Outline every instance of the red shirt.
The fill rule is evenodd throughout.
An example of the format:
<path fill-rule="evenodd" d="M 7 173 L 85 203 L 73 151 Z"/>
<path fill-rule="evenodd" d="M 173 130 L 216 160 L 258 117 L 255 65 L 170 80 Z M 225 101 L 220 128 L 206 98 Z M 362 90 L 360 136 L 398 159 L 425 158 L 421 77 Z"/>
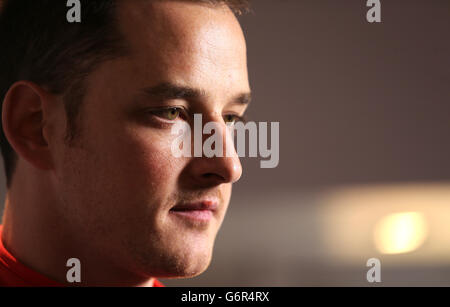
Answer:
<path fill-rule="evenodd" d="M 3 226 L 0 224 L 0 287 L 63 287 L 64 285 L 58 282 L 54 281 L 22 264 L 12 255 L 7 251 L 2 241 L 2 234 Z M 156 279 L 154 279 L 153 287 L 163 287 L 165 286 Z"/>

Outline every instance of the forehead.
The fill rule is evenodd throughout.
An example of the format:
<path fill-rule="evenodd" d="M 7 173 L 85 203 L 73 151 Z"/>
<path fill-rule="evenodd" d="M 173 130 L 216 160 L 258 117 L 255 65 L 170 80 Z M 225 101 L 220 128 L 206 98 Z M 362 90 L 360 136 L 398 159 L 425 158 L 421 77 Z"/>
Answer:
<path fill-rule="evenodd" d="M 147 72 L 152 71 L 153 75 L 158 75 L 168 79 L 178 78 L 185 79 L 179 81 L 198 81 L 199 75 L 204 79 L 217 77 L 217 75 L 228 76 L 230 80 L 241 82 L 246 76 L 246 51 L 245 40 L 240 25 L 231 10 L 226 5 L 208 5 L 197 3 L 193 1 L 152 1 L 138 0 L 136 1 L 121 1 L 118 10 L 119 27 L 126 40 L 132 54 L 139 63 L 140 68 L 148 68 Z"/>

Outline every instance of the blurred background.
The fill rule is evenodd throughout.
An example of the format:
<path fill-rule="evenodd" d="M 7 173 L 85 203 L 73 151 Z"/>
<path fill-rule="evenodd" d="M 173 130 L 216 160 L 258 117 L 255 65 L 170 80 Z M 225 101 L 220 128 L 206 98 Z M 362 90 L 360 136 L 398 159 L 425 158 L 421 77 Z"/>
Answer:
<path fill-rule="evenodd" d="M 367 286 L 367 259 L 379 258 L 381 266 L 381 286 L 450 286 L 450 0 L 382 0 L 381 23 L 368 23 L 366 19 L 366 0 L 253 0 L 253 12 L 240 18 L 248 43 L 249 70 L 254 99 L 248 113 L 253 121 L 280 122 L 280 163 L 276 169 L 260 169 L 260 158 L 243 158 L 244 175 L 235 186 L 229 210 L 217 238 L 212 262 L 208 270 L 199 277 L 186 280 L 162 280 L 167 286 Z M 3 199 L 5 183 L 2 176 L 1 195 Z"/>

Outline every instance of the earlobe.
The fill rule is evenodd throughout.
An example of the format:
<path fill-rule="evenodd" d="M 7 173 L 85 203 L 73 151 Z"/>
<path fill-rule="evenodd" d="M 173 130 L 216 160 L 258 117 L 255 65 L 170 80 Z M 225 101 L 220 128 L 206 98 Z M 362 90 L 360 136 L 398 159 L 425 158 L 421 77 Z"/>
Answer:
<path fill-rule="evenodd" d="M 52 167 L 52 162 L 48 144 L 43 132 L 46 119 L 45 116 L 45 107 L 50 96 L 47 92 L 38 86 L 28 81 L 22 81 L 14 83 L 5 96 L 2 108 L 2 124 L 5 135 L 12 147 L 18 155 L 39 169 L 47 170 Z"/>

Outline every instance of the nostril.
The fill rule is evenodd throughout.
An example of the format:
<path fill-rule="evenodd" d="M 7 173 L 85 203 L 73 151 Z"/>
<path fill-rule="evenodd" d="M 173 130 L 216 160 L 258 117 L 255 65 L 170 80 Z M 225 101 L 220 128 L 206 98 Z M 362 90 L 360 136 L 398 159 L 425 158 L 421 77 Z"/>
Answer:
<path fill-rule="evenodd" d="M 202 175 L 204 176 L 204 177 L 208 179 L 215 177 L 219 178 L 224 180 L 225 179 L 221 176 L 217 174 L 213 173 L 207 173 Z"/>

